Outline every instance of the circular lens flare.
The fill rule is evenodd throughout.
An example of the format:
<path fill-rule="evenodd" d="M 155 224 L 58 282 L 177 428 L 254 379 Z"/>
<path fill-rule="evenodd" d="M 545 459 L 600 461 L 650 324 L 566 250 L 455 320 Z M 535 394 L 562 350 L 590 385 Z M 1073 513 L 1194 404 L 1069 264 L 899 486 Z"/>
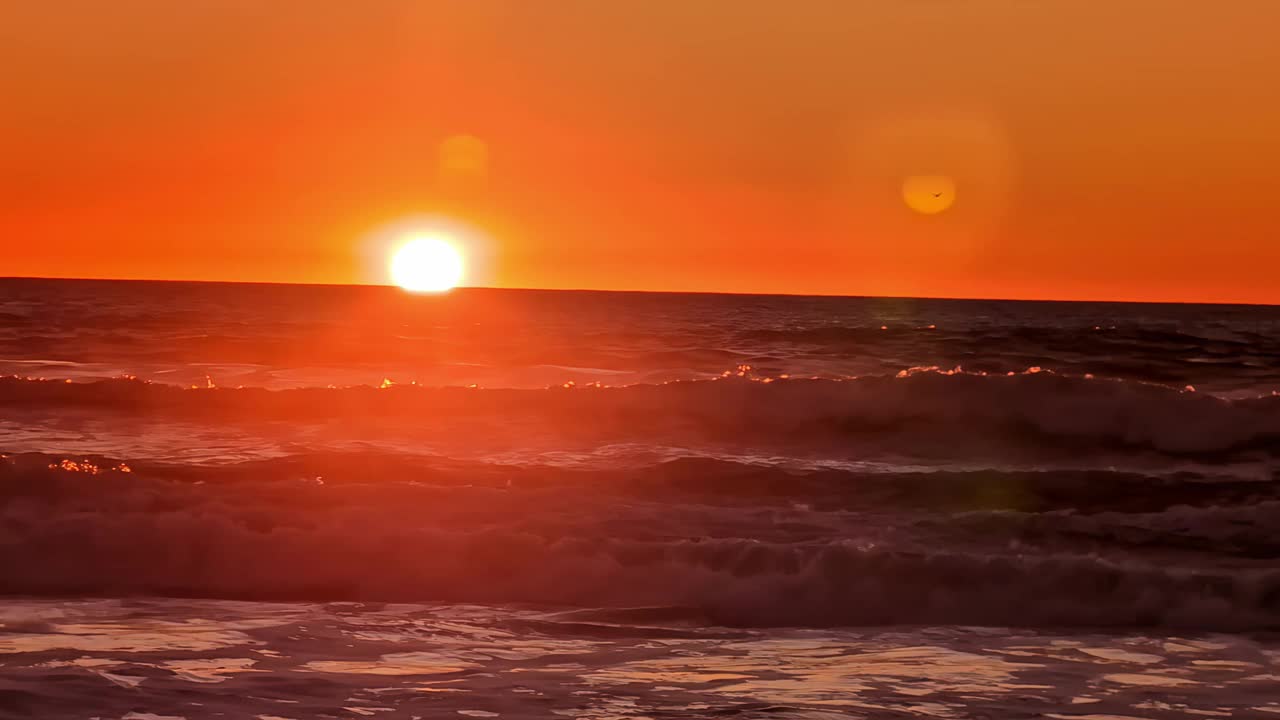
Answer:
<path fill-rule="evenodd" d="M 950 208 L 956 200 L 956 184 L 950 177 L 937 175 L 912 176 L 905 179 L 902 186 L 903 198 L 908 207 L 921 214 L 932 215 L 940 213 Z"/>
<path fill-rule="evenodd" d="M 393 283 L 407 291 L 416 292 L 442 292 L 453 288 L 461 282 L 464 272 L 464 260 L 459 250 L 445 239 L 437 236 L 426 236 L 412 239 L 396 250 L 390 261 L 390 274 Z"/>

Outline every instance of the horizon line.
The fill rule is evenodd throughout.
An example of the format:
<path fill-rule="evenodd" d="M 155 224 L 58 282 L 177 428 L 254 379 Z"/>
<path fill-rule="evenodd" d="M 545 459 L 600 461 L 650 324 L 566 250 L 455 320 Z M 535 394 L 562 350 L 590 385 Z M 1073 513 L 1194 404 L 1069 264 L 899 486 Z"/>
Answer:
<path fill-rule="evenodd" d="M 1279 308 L 1280 302 L 1255 302 L 1196 300 L 1138 300 L 1104 299 L 1028 298 L 928 295 L 872 295 L 821 293 L 693 290 L 659 290 L 632 288 L 590 288 L 582 287 L 560 288 L 477 286 L 458 286 L 438 293 L 422 293 L 404 292 L 417 295 L 444 295 L 455 290 L 473 290 L 492 291 L 643 294 L 672 295 L 714 295 L 758 297 L 832 298 L 886 300 L 932 300 L 970 302 L 1007 302 L 1152 305 L 1196 305 Z M 390 284 L 360 283 L 332 283 L 285 281 L 94 277 L 38 276 L 12 276 L 0 275 L 0 281 L 21 280 L 81 282 L 197 284 L 206 285 L 241 285 L 332 288 L 382 288 L 398 290 L 398 286 Z"/>

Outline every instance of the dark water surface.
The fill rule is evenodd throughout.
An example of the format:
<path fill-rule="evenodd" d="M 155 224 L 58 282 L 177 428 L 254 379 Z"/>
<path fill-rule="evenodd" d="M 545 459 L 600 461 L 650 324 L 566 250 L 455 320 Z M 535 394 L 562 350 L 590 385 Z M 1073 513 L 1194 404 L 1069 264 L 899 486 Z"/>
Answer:
<path fill-rule="evenodd" d="M 0 280 L 0 566 L 9 600 L 0 603 L 0 712 L 19 717 L 492 717 L 1060 717 L 1266 717 L 1275 711 L 1280 594 L 1280 308 L 476 290 L 421 297 L 383 288 L 20 280 Z"/>

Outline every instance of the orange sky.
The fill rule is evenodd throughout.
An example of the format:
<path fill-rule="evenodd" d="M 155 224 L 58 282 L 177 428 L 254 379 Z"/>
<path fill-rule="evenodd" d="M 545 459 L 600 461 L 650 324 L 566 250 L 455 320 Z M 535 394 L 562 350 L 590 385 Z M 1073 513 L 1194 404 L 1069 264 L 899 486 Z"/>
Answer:
<path fill-rule="evenodd" d="M 409 214 L 446 213 L 480 226 L 491 239 L 492 261 L 472 282 L 506 286 L 956 296 L 1280 302 L 1280 2 L 1172 0 L 812 0 L 793 2 L 624 0 L 484 1 L 47 0 L 0 5 L 0 275 L 380 283 L 363 254 L 374 230 Z M 956 183 L 956 203 L 936 216 L 913 213 L 902 200 L 902 181 L 914 175 L 944 175 Z M 440 143 L 458 133 L 482 139 L 489 156 L 484 184 L 440 168 Z"/>

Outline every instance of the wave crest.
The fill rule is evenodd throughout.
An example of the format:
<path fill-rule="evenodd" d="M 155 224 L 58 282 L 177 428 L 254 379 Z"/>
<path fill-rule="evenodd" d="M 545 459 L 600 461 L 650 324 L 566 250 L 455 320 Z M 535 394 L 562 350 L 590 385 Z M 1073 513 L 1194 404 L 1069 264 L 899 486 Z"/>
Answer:
<path fill-rule="evenodd" d="M 955 516 L 897 513 L 812 508 L 731 494 L 679 501 L 647 494 L 646 488 L 546 482 L 507 484 L 491 469 L 463 468 L 433 484 L 378 475 L 370 462 L 362 480 L 302 478 L 302 464 L 249 467 L 240 476 L 223 469 L 195 468 L 167 473 L 141 463 L 126 471 L 94 460 L 99 474 L 70 469 L 27 455 L 0 463 L 0 565 L 7 593 L 54 595 L 171 595 L 263 600 L 418 600 L 495 603 L 532 603 L 586 607 L 680 606 L 697 609 L 716 623 L 736 625 L 830 625 L 908 623 L 1050 625 L 1162 625 L 1202 629 L 1280 628 L 1280 572 L 1250 549 L 1270 553 L 1268 531 L 1280 505 L 1193 508 L 1182 505 L 1152 514 L 976 512 Z M 1178 556 L 1168 538 L 1185 538 L 1187 524 L 1203 528 L 1202 539 L 1237 554 L 1211 554 L 1194 547 Z M 1132 551 L 1146 543 L 1158 550 L 1151 556 Z M 1069 543 L 1085 536 L 1099 544 Z"/>
<path fill-rule="evenodd" d="M 855 451 L 880 450 L 946 456 L 1022 447 L 1029 451 L 1134 450 L 1186 456 L 1217 456 L 1250 452 L 1280 455 L 1280 396 L 1230 400 L 1146 383 L 1064 376 L 1041 372 L 997 376 L 957 372 L 916 371 L 900 377 L 870 377 L 841 380 L 739 377 L 649 385 L 560 387 L 539 390 L 448 388 L 409 386 L 322 388 L 271 391 L 258 388 L 185 388 L 126 380 L 76 383 L 0 378 L 0 405 L 14 410 L 76 407 L 157 417 L 167 416 L 222 421 L 249 419 L 311 420 L 376 418 L 443 421 L 459 428 L 516 421 L 564 438 L 582 434 L 642 441 L 672 437 L 840 447 Z"/>

